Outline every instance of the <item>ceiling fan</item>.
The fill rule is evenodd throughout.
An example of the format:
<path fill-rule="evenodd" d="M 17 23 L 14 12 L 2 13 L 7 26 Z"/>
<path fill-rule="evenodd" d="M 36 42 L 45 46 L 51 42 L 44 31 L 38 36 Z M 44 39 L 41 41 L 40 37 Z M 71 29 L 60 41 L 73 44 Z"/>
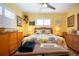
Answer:
<path fill-rule="evenodd" d="M 38 3 L 43 7 L 47 7 L 54 10 L 57 9 L 55 7 L 50 5 L 51 4 L 45 3 Z"/>

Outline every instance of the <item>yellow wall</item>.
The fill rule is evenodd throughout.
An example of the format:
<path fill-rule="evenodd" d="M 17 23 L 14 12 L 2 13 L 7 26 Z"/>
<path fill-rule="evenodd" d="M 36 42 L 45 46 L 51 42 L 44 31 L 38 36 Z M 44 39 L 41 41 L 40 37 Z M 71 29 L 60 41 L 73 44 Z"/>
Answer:
<path fill-rule="evenodd" d="M 5 4 L 4 4 L 6 8 L 8 8 L 15 12 L 16 15 L 21 17 L 22 18 L 23 18 L 23 14 L 24 15 L 22 10 L 18 8 L 15 4 L 11 3 L 7 3 Z M 25 29 L 27 29 L 27 25 L 25 21 L 23 19 L 22 22 L 22 27 L 18 27 L 18 25 L 16 29 L 21 32 L 23 32 L 23 35 L 25 35 L 27 30 Z"/>
<path fill-rule="evenodd" d="M 57 35 L 61 35 L 62 32 L 65 31 L 66 25 L 65 18 L 66 20 L 66 14 L 28 14 L 29 18 L 29 20 L 33 20 L 37 18 L 47 18 L 51 19 L 52 23 L 53 33 Z M 34 30 L 34 26 L 29 26 L 27 27 L 32 29 L 28 32 L 31 34 L 33 34 Z M 61 20 L 62 22 L 60 27 L 58 26 L 57 26 L 55 22 L 57 20 Z M 61 29 L 58 31 L 56 29 L 58 27 Z"/>
<path fill-rule="evenodd" d="M 37 18 L 47 18 L 51 19 L 52 23 L 53 33 L 57 35 L 61 35 L 63 33 L 61 32 L 68 31 L 69 32 L 72 28 L 77 29 L 77 15 L 79 12 L 79 4 L 78 4 L 72 8 L 68 13 L 58 14 L 28 14 L 29 18 L 29 20 L 33 20 Z M 35 26 L 30 26 L 27 24 L 26 23 L 23 19 L 22 21 L 24 22 L 22 24 L 24 25 L 21 27 L 17 27 L 18 31 L 23 31 L 23 33 L 24 35 L 28 33 L 33 34 Z M 22 10 L 17 7 L 16 5 L 11 3 L 12 4 L 5 4 L 6 6 L 14 11 L 15 11 L 16 15 L 17 15 L 23 18 L 23 14 Z M 75 26 L 73 27 L 67 27 L 67 17 L 72 16 L 70 15 L 75 15 Z M 58 25 L 54 22 L 57 20 L 61 20 L 62 22 L 61 26 L 56 26 Z M 58 28 L 59 28 L 61 29 L 57 31 Z"/>
<path fill-rule="evenodd" d="M 74 22 L 75 24 L 74 24 L 74 27 L 67 27 L 67 32 L 70 32 L 73 29 L 77 30 L 77 14 L 79 14 L 79 4 L 75 5 L 68 13 L 66 18 L 67 19 L 67 17 L 72 16 L 72 15 L 75 15 L 75 22 Z M 68 22 L 66 21 L 66 22 Z M 67 23 L 66 24 L 67 24 Z"/>

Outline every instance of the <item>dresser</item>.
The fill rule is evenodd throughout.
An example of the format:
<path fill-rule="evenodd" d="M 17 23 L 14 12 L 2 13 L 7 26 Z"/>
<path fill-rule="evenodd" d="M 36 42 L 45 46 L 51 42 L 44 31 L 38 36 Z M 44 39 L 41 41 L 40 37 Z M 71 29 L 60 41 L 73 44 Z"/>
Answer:
<path fill-rule="evenodd" d="M 79 35 L 73 34 L 67 34 L 64 36 L 66 40 L 67 46 L 74 50 L 75 52 L 79 53 Z"/>
<path fill-rule="evenodd" d="M 0 33 L 0 55 L 12 55 L 15 51 L 16 53 L 16 51 L 20 45 L 21 43 L 21 41 L 23 37 L 22 32 L 8 32 L 4 33 Z"/>

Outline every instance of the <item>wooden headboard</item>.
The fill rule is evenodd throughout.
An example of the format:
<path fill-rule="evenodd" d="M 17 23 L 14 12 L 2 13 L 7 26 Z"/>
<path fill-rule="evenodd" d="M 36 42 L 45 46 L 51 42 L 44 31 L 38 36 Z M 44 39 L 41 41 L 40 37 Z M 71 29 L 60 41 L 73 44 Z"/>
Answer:
<path fill-rule="evenodd" d="M 47 30 L 45 29 L 50 30 L 51 33 L 53 33 L 53 32 L 52 28 L 40 27 L 42 28 L 35 28 L 34 31 L 35 34 L 36 30 L 45 30 L 43 29 Z"/>

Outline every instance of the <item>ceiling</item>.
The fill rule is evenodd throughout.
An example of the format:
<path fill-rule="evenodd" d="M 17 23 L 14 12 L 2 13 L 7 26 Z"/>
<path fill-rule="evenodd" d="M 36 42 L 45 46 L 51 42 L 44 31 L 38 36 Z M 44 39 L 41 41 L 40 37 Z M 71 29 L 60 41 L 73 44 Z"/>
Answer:
<path fill-rule="evenodd" d="M 76 3 L 49 3 L 50 5 L 55 7 L 57 9 L 55 10 L 51 9 L 46 7 L 46 8 L 41 6 L 40 4 L 36 3 L 16 3 L 16 4 L 19 8 L 23 10 L 23 12 L 30 13 L 65 13 L 69 11 L 75 4 L 76 6 Z"/>

